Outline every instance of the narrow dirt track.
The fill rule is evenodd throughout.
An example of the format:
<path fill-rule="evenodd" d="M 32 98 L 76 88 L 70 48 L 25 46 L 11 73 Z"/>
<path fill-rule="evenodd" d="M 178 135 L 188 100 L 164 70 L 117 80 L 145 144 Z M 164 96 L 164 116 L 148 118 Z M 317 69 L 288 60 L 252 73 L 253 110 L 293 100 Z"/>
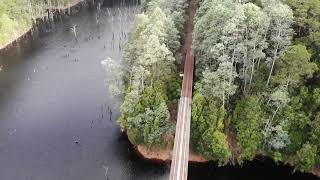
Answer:
<path fill-rule="evenodd" d="M 188 15 L 188 19 L 186 22 L 184 32 L 185 35 L 183 39 L 183 43 L 181 47 L 180 52 L 182 56 L 181 68 L 182 72 L 184 69 L 186 58 L 186 56 L 189 50 L 191 53 L 192 39 L 192 35 L 194 28 L 194 19 L 196 12 L 198 4 L 197 0 L 189 0 Z"/>

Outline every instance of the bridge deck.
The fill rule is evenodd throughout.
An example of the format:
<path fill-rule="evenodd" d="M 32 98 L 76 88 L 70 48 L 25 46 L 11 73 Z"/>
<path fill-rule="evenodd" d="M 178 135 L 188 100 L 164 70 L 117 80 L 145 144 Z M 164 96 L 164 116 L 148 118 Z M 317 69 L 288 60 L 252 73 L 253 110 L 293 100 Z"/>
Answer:
<path fill-rule="evenodd" d="M 192 35 L 194 27 L 194 24 L 193 24 L 196 11 L 198 4 L 198 0 L 188 0 L 188 19 L 185 26 L 185 33 L 184 42 L 180 50 L 183 57 L 183 61 L 184 73 L 182 87 L 177 116 L 176 132 L 175 135 L 174 148 L 172 154 L 172 159 L 170 175 L 170 180 L 187 180 L 188 171 L 189 153 L 190 130 L 191 120 L 191 105 L 192 101 L 193 79 L 194 65 L 195 59 L 191 52 L 192 40 Z"/>
<path fill-rule="evenodd" d="M 184 69 L 184 74 L 182 87 L 181 96 L 179 104 L 178 114 L 177 121 L 175 139 L 173 152 L 172 157 L 172 161 L 170 175 L 170 180 L 186 180 L 188 172 L 189 150 L 190 129 L 191 121 L 191 107 L 192 99 L 193 77 L 194 61 L 194 57 L 189 51 L 186 56 L 185 64 Z"/>

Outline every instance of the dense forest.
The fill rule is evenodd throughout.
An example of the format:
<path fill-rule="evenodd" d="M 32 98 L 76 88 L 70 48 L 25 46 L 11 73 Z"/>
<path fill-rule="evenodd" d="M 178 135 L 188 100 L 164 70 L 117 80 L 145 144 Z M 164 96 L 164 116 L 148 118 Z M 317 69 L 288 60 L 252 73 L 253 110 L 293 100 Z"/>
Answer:
<path fill-rule="evenodd" d="M 231 162 L 243 163 L 252 160 L 258 155 L 268 156 L 276 162 L 291 163 L 298 170 L 311 172 L 320 166 L 320 84 L 319 79 L 320 41 L 320 0 L 303 0 L 259 0 L 245 1 L 223 0 L 204 0 L 199 2 L 199 8 L 196 15 L 193 44 L 193 51 L 196 58 L 196 76 L 192 106 L 191 145 L 192 151 L 203 155 L 206 159 L 219 161 L 219 165 L 225 165 Z M 130 141 L 134 144 L 142 144 L 152 147 L 172 147 L 174 132 L 175 111 L 171 112 L 177 104 L 181 86 L 181 81 L 176 70 L 181 58 L 178 51 L 183 33 L 183 28 L 186 18 L 186 0 L 148 0 L 145 6 L 145 13 L 138 15 L 131 37 L 124 51 L 123 70 L 117 77 L 109 82 L 110 92 L 116 95 L 124 95 L 124 101 L 121 108 L 120 126 L 127 132 Z M 122 66 L 113 64 L 111 60 L 105 60 L 104 65 L 110 70 L 119 68 Z"/>
<path fill-rule="evenodd" d="M 121 116 L 119 121 L 122 128 L 125 129 L 131 142 L 135 144 L 145 144 L 149 146 L 164 147 L 172 147 L 175 128 L 173 119 L 175 112 L 170 112 L 170 110 L 177 107 L 177 103 L 180 95 L 181 80 L 177 71 L 177 64 L 179 64 L 181 57 L 178 51 L 180 46 L 181 34 L 185 20 L 185 12 L 186 4 L 185 0 L 155 0 L 147 3 L 144 8 L 145 13 L 137 16 L 133 31 L 130 39 L 124 51 L 123 58 L 124 67 L 122 72 L 123 76 L 119 76 L 111 82 L 108 82 L 111 92 L 116 95 L 124 94 L 124 101 L 120 108 Z M 106 69 L 116 69 L 112 64 L 105 61 Z M 121 84 L 121 78 L 125 78 L 125 83 Z M 119 89 L 121 86 L 125 87 Z"/>
<path fill-rule="evenodd" d="M 46 15 L 45 11 L 48 7 L 57 6 L 66 6 L 70 3 L 78 1 L 76 0 L 1 0 L 0 3 L 0 48 L 6 45 L 12 41 L 18 38 L 32 27 L 32 19 L 38 18 Z"/>
<path fill-rule="evenodd" d="M 191 140 L 191 150 L 202 155 L 207 159 L 217 161 L 221 166 L 233 162 L 240 164 L 252 160 L 258 155 L 270 157 L 277 163 L 289 163 L 296 166 L 296 170 L 311 172 L 320 168 L 320 21 L 320 0 L 201 0 L 196 16 L 193 37 L 193 52 L 196 58 L 195 82 L 192 109 Z M 181 79 L 178 71 L 182 58 L 179 51 L 183 37 L 184 25 L 187 19 L 187 0 L 147 0 L 144 5 L 144 13 L 137 15 L 130 38 L 123 52 L 123 64 L 116 64 L 112 59 L 107 59 L 102 62 L 108 76 L 113 78 L 108 80 L 109 90 L 112 95 L 125 97 L 120 109 L 121 115 L 119 122 L 133 144 L 142 144 L 149 147 L 172 148 L 174 138 L 176 114 L 181 88 Z M 48 7 L 64 7 L 78 0 L 0 0 L 0 48 L 16 39 L 31 28 L 34 18 L 43 17 Z"/>
<path fill-rule="evenodd" d="M 302 171 L 311 171 L 320 164 L 320 118 L 319 105 L 320 95 L 319 80 L 320 20 L 320 0 L 310 0 L 306 1 L 296 0 L 279 1 L 275 0 L 264 0 L 238 3 L 231 0 L 204 0 L 200 5 L 197 15 L 195 25 L 193 49 L 197 58 L 196 69 L 197 80 L 193 102 L 192 121 L 192 148 L 210 159 L 217 159 L 221 165 L 228 163 L 232 155 L 240 164 L 247 160 L 251 160 L 258 154 L 269 156 L 277 162 L 288 162 L 296 165 L 296 168 Z"/>

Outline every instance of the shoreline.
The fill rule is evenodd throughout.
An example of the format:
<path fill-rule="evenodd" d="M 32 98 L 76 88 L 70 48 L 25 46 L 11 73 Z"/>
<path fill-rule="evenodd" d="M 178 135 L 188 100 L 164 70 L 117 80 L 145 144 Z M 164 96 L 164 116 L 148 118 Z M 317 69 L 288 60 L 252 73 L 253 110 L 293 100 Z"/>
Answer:
<path fill-rule="evenodd" d="M 35 17 L 31 17 L 32 22 L 33 22 L 30 27 L 20 33 L 13 39 L 1 46 L 0 47 L 0 51 L 2 51 L 8 48 L 13 44 L 22 39 L 32 31 L 33 27 L 37 25 L 36 22 L 36 21 L 45 17 L 47 17 L 46 13 L 41 16 Z M 64 12 L 66 11 L 70 8 L 76 7 L 77 6 L 81 4 L 81 3 L 87 1 L 85 0 L 76 0 L 72 2 L 74 3 L 70 3 L 69 6 L 56 6 L 47 8 L 46 11 L 58 11 L 60 14 L 62 10 Z"/>
<path fill-rule="evenodd" d="M 134 148 L 137 154 L 142 158 L 146 160 L 162 163 L 170 162 L 172 157 L 172 150 L 167 148 L 162 149 L 160 148 L 155 148 L 149 147 L 142 145 L 134 145 Z M 190 152 L 189 157 L 189 163 L 204 164 L 208 163 L 211 161 L 206 159 L 202 156 L 201 155 Z M 317 177 L 320 177 L 320 169 L 315 169 L 309 172 L 301 172 L 308 174 L 313 175 Z M 286 161 L 288 162 L 283 162 L 283 165 L 288 165 L 292 167 L 296 167 L 295 166 L 293 162 Z M 257 156 L 268 157 L 257 153 Z"/>
<path fill-rule="evenodd" d="M 144 145 L 137 145 L 136 144 L 135 149 L 138 155 L 147 160 L 153 161 L 168 162 L 172 160 L 172 149 L 166 148 L 156 148 L 148 147 Z M 198 163 L 205 163 L 210 162 L 202 156 L 201 155 L 190 152 L 189 157 L 189 162 Z"/>
<path fill-rule="evenodd" d="M 57 11 L 61 10 L 59 11 L 63 10 L 66 10 L 70 8 L 74 7 L 78 5 L 82 2 L 84 2 L 87 0 L 75 0 L 71 3 L 70 3 L 66 6 L 52 6 L 45 9 L 48 10 L 59 10 Z"/>
<path fill-rule="evenodd" d="M 30 32 L 33 27 L 33 24 L 32 26 L 18 34 L 18 36 L 11 40 L 7 43 L 1 46 L 0 47 L 0 51 L 2 51 L 6 49 L 16 42 L 23 38 L 29 33 L 30 33 Z"/>

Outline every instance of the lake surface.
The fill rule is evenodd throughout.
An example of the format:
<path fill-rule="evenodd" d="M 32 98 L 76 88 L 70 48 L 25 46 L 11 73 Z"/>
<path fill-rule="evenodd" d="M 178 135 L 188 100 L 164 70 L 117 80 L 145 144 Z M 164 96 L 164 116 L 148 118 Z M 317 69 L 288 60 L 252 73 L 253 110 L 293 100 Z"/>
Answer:
<path fill-rule="evenodd" d="M 69 17 L 64 17 L 56 22 L 43 24 L 35 31 L 32 39 L 27 38 L 0 54 L 0 180 L 107 180 L 156 180 L 169 179 L 170 164 L 160 164 L 143 160 L 137 156 L 128 141 L 122 134 L 116 121 L 119 116 L 119 107 L 121 100 L 110 97 L 104 84 L 105 75 L 100 63 L 105 58 L 110 57 L 119 63 L 121 57 L 120 52 L 133 24 L 134 14 L 139 12 L 140 6 L 132 2 L 119 1 L 115 0 L 104 4 L 101 10 L 83 8 L 79 13 Z M 288 167 L 277 167 L 270 161 L 263 163 L 259 162 L 251 163 L 243 168 L 230 167 L 218 168 L 213 164 L 203 165 L 190 165 L 189 179 L 238 180 L 242 179 L 249 180 L 281 178 L 310 180 L 316 177 L 300 174 L 291 175 L 292 169 Z M 77 35 L 73 34 L 71 27 L 76 26 Z"/>

